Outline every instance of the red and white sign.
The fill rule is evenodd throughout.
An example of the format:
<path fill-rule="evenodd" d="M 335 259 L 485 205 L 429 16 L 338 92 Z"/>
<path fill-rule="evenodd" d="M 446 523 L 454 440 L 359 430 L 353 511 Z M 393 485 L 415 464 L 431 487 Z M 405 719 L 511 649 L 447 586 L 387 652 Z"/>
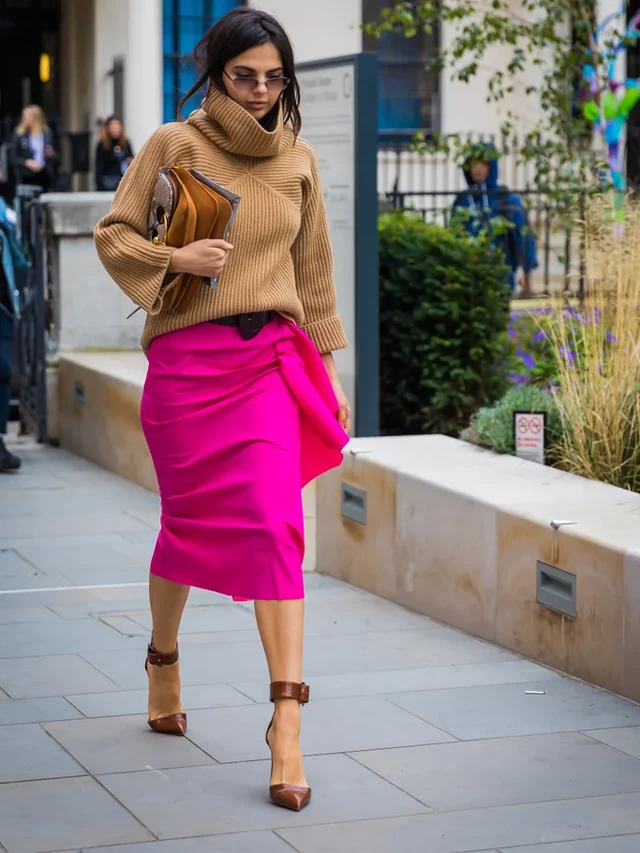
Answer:
<path fill-rule="evenodd" d="M 545 413 L 541 412 L 535 413 L 515 412 L 514 417 L 514 431 L 516 455 L 544 465 L 545 431 Z"/>

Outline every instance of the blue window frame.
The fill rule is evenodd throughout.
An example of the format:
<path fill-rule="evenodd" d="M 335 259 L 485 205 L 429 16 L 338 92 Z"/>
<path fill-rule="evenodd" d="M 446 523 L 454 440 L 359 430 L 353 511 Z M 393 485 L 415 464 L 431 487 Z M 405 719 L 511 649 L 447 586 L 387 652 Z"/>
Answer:
<path fill-rule="evenodd" d="M 191 56 L 195 46 L 205 33 L 217 20 L 237 6 L 242 4 L 244 0 L 163 0 L 163 115 L 165 123 L 176 119 L 179 101 L 195 82 L 195 70 Z M 182 112 L 186 115 L 198 107 L 202 99 L 202 94 L 196 94 L 185 106 Z"/>
<path fill-rule="evenodd" d="M 378 127 L 381 143 L 384 139 L 410 137 L 418 131 L 437 131 L 439 122 L 439 95 L 438 76 L 426 72 L 425 64 L 438 53 L 438 33 L 430 34 L 420 33 L 412 38 L 407 38 L 400 32 L 388 32 L 379 40 L 365 35 L 364 49 L 377 52 L 379 63 L 379 86 Z M 363 19 L 368 23 L 379 19 L 383 8 L 392 5 L 389 0 L 363 0 Z"/>

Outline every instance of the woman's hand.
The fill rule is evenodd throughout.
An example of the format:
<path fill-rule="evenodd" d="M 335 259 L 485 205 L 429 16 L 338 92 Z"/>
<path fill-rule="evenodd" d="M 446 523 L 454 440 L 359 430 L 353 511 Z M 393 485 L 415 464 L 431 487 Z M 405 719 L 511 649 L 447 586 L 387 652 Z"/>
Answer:
<path fill-rule="evenodd" d="M 219 275 L 227 261 L 229 253 L 234 246 L 223 240 L 203 239 L 174 250 L 168 271 L 174 274 L 185 273 L 205 277 L 211 277 Z"/>
<path fill-rule="evenodd" d="M 26 167 L 31 171 L 35 173 L 42 171 L 42 167 L 35 159 L 28 159 L 25 163 Z"/>
<path fill-rule="evenodd" d="M 348 401 L 341 384 L 332 353 L 322 355 L 322 359 L 326 369 L 339 405 L 338 417 L 338 421 L 345 432 L 349 433 L 351 426 L 351 409 Z"/>

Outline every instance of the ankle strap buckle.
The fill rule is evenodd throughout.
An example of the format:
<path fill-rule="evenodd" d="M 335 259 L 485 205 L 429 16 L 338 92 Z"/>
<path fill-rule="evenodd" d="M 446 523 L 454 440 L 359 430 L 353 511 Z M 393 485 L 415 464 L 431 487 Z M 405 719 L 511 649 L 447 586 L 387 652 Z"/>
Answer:
<path fill-rule="evenodd" d="M 272 682 L 270 688 L 270 699 L 272 702 L 276 699 L 292 699 L 296 700 L 302 705 L 308 703 L 310 694 L 309 686 L 305 683 L 285 682 Z"/>
<path fill-rule="evenodd" d="M 151 643 L 148 647 L 147 656 L 147 663 L 150 665 L 160 667 L 167 665 L 168 666 L 177 662 L 179 658 L 178 645 L 173 653 L 166 654 L 158 652 Z"/>

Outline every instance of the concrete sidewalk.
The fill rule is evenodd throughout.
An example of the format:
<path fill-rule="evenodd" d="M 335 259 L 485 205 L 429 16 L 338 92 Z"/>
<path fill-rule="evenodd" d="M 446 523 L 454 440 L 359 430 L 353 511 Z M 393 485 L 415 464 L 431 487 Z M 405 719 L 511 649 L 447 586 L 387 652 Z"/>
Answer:
<path fill-rule="evenodd" d="M 194 591 L 185 617 L 181 645 L 185 705 L 189 713 L 189 739 L 159 737 L 146 728 L 144 654 L 150 626 L 144 581 L 157 527 L 157 497 L 59 450 L 23 447 L 24 468 L 20 475 L 0 477 L 0 843 L 8 853 L 105 850 L 123 853 L 381 853 L 462 853 L 517 850 L 521 853 L 627 853 L 640 851 L 640 707 L 563 677 L 505 651 L 320 575 L 309 575 L 305 677 L 313 699 L 302 715 L 307 774 L 314 790 L 312 804 L 299 815 L 275 808 L 267 800 L 269 762 L 263 734 L 270 717 L 267 673 L 250 604 L 233 604 L 222 597 Z"/>

